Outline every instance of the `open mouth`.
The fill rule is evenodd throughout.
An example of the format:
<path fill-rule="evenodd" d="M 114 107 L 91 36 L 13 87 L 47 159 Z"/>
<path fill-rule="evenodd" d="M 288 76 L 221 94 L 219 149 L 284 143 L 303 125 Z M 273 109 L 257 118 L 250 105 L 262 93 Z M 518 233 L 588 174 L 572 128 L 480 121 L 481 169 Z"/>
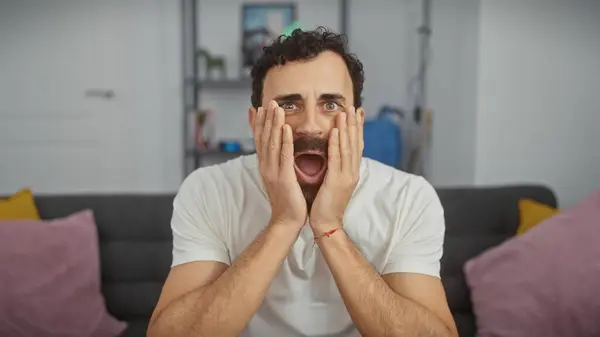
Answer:
<path fill-rule="evenodd" d="M 295 169 L 297 174 L 301 181 L 307 184 L 316 184 L 322 181 L 323 177 L 326 167 L 326 159 L 323 153 L 317 152 L 304 152 L 300 153 L 297 153 L 295 157 Z"/>

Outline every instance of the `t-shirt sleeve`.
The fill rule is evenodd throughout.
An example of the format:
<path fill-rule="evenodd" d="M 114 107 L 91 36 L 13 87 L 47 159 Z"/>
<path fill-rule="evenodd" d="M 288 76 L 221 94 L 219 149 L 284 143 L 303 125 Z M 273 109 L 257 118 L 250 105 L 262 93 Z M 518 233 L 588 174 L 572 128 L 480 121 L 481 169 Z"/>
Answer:
<path fill-rule="evenodd" d="M 173 202 L 173 212 L 171 222 L 171 226 L 173 237 L 173 255 L 172 266 L 194 261 L 214 261 L 231 264 L 229 253 L 223 236 L 225 219 L 218 216 L 218 211 L 221 207 L 218 202 L 218 194 L 208 171 L 196 171 L 184 180 Z"/>
<path fill-rule="evenodd" d="M 398 221 L 399 231 L 396 240 L 392 245 L 391 253 L 384 267 L 382 274 L 402 272 L 425 274 L 440 278 L 440 260 L 443 254 L 443 247 L 445 231 L 445 223 L 443 207 L 435 190 L 424 178 L 418 177 L 415 181 L 413 192 L 407 194 L 404 204 L 400 212 Z"/>

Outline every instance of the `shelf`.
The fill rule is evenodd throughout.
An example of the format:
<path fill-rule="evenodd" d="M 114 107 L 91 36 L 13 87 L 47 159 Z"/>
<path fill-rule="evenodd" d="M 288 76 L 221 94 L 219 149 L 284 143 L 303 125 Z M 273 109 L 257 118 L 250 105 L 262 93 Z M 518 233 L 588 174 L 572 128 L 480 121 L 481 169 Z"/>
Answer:
<path fill-rule="evenodd" d="M 203 89 L 251 89 L 251 79 L 236 79 L 214 80 L 198 80 L 190 79 L 187 83 L 193 83 L 198 89 L 202 88 Z"/>

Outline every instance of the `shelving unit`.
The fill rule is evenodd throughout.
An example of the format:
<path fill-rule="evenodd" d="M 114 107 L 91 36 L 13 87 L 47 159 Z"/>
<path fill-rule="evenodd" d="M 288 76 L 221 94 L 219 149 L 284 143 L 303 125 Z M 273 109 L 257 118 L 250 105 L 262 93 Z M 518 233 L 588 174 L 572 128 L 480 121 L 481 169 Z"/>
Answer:
<path fill-rule="evenodd" d="M 237 95 L 236 90 L 251 88 L 251 79 L 202 80 L 199 76 L 199 68 L 195 53 L 196 49 L 200 45 L 198 23 L 199 17 L 198 4 L 200 0 L 182 0 L 182 18 L 183 25 L 182 29 L 183 35 L 182 43 L 183 51 L 183 67 L 184 91 L 183 98 L 184 102 L 183 121 L 183 171 L 184 177 L 197 168 L 204 165 L 206 159 L 218 158 L 226 160 L 248 153 L 243 151 L 235 152 L 228 152 L 216 150 L 202 151 L 194 148 L 190 132 L 189 119 L 190 114 L 201 108 L 200 94 L 202 90 L 232 90 L 231 95 Z M 348 21 L 348 0 L 339 0 L 340 32 L 347 35 Z"/>

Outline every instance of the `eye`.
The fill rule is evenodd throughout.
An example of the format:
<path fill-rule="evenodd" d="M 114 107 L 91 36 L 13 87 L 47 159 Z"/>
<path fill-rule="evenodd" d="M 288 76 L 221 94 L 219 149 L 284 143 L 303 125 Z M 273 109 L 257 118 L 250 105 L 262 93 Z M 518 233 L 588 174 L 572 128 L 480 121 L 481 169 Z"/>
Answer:
<path fill-rule="evenodd" d="M 326 102 L 324 105 L 325 110 L 329 112 L 337 111 L 340 107 L 340 106 L 341 105 L 336 102 Z"/>
<path fill-rule="evenodd" d="M 292 102 L 283 102 L 279 104 L 280 107 L 285 110 L 293 110 L 297 108 L 296 104 Z"/>

